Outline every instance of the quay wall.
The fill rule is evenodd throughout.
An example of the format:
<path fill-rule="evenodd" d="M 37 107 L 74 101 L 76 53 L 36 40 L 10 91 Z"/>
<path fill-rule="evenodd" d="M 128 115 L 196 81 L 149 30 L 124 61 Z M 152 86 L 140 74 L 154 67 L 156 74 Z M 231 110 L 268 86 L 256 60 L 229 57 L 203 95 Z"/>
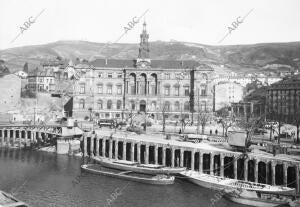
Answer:
<path fill-rule="evenodd" d="M 95 156 L 106 157 L 112 159 L 117 159 L 133 161 L 145 164 L 157 164 L 172 167 L 185 167 L 188 169 L 214 175 L 259 183 L 264 183 L 272 185 L 278 185 L 296 188 L 298 195 L 299 193 L 300 162 L 289 157 L 275 156 L 268 154 L 243 153 L 220 149 L 207 144 L 182 142 L 173 140 L 167 140 L 162 137 L 157 137 L 154 139 L 144 136 L 100 132 L 100 133 L 85 135 L 83 139 L 83 152 L 85 156 Z"/>

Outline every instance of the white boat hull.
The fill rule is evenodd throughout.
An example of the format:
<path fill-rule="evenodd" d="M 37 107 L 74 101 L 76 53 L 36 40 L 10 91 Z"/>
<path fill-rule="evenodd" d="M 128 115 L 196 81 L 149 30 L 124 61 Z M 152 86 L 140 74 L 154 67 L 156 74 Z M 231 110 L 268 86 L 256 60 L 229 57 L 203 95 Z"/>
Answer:
<path fill-rule="evenodd" d="M 237 197 L 226 195 L 224 196 L 233 202 L 245 205 L 260 207 L 275 207 L 279 205 L 285 204 L 288 202 L 271 201 L 264 200 L 260 199 L 247 198 L 243 197 Z"/>

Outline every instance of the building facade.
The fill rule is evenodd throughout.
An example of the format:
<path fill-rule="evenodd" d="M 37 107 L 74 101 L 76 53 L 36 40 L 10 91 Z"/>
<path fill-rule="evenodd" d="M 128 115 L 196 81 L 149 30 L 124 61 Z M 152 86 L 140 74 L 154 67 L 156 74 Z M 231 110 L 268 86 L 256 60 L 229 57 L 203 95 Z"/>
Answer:
<path fill-rule="evenodd" d="M 214 108 L 216 112 L 222 108 L 230 106 L 232 102 L 238 102 L 242 100 L 243 100 L 243 96 L 244 94 L 243 92 L 244 88 L 239 83 L 231 82 L 221 82 L 216 85 L 215 84 Z"/>
<path fill-rule="evenodd" d="M 266 103 L 267 118 L 269 119 L 282 121 L 286 123 L 294 124 L 298 121 L 299 123 L 300 113 L 300 75 L 296 75 L 289 78 L 284 78 L 283 80 L 276 83 L 270 86 L 267 92 Z"/>
<path fill-rule="evenodd" d="M 144 22 L 143 31 L 140 37 L 140 44 L 138 58 L 133 60 L 99 59 L 89 62 L 89 68 L 75 67 L 79 80 L 75 82 L 74 93 L 73 116 L 77 118 L 84 118 L 92 113 L 101 118 L 123 118 L 132 113 L 146 113 L 156 119 L 160 119 L 162 114 L 170 118 L 178 118 L 182 113 L 190 118 L 194 118 L 194 114 L 199 110 L 213 111 L 213 84 L 212 79 L 214 70 L 212 68 L 204 64 L 189 60 L 184 61 L 170 60 L 151 60 L 148 40 L 149 36 L 146 30 L 146 25 Z"/>
<path fill-rule="evenodd" d="M 27 78 L 28 79 L 28 83 L 27 87 L 30 91 L 35 92 L 50 92 L 55 90 L 55 76 L 53 72 L 54 71 L 47 69 L 49 70 L 39 71 L 37 70 L 29 74 Z"/>

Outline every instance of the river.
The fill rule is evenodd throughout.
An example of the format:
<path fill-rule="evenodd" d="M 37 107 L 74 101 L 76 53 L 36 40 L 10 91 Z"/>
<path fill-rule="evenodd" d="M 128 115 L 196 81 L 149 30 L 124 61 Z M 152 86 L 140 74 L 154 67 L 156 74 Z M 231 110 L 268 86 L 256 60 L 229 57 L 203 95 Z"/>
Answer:
<path fill-rule="evenodd" d="M 177 179 L 174 185 L 164 186 L 159 186 L 149 185 L 101 176 L 89 174 L 81 174 L 80 168 L 81 158 L 55 154 L 51 153 L 26 150 L 0 148 L 0 189 L 13 194 L 18 198 L 31 206 L 42 207 L 61 207 L 66 206 L 77 207 L 95 207 L 97 206 L 110 207 L 206 207 L 210 206 L 221 207 L 233 207 L 240 206 L 223 198 L 219 199 L 213 197 L 219 193 L 207 189 L 201 188 L 184 180 Z"/>

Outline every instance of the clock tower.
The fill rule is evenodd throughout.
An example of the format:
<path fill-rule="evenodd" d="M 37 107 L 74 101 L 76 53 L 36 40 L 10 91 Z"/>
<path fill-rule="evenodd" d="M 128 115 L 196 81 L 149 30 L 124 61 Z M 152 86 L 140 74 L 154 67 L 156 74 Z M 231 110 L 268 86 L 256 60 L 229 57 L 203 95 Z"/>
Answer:
<path fill-rule="evenodd" d="M 139 52 L 137 60 L 137 67 L 146 68 L 150 67 L 150 63 L 151 63 L 150 59 L 149 50 L 149 45 L 148 38 L 149 40 L 149 35 L 146 30 L 146 22 L 144 22 L 143 25 L 143 30 L 141 34 L 140 35 L 140 39 Z"/>

